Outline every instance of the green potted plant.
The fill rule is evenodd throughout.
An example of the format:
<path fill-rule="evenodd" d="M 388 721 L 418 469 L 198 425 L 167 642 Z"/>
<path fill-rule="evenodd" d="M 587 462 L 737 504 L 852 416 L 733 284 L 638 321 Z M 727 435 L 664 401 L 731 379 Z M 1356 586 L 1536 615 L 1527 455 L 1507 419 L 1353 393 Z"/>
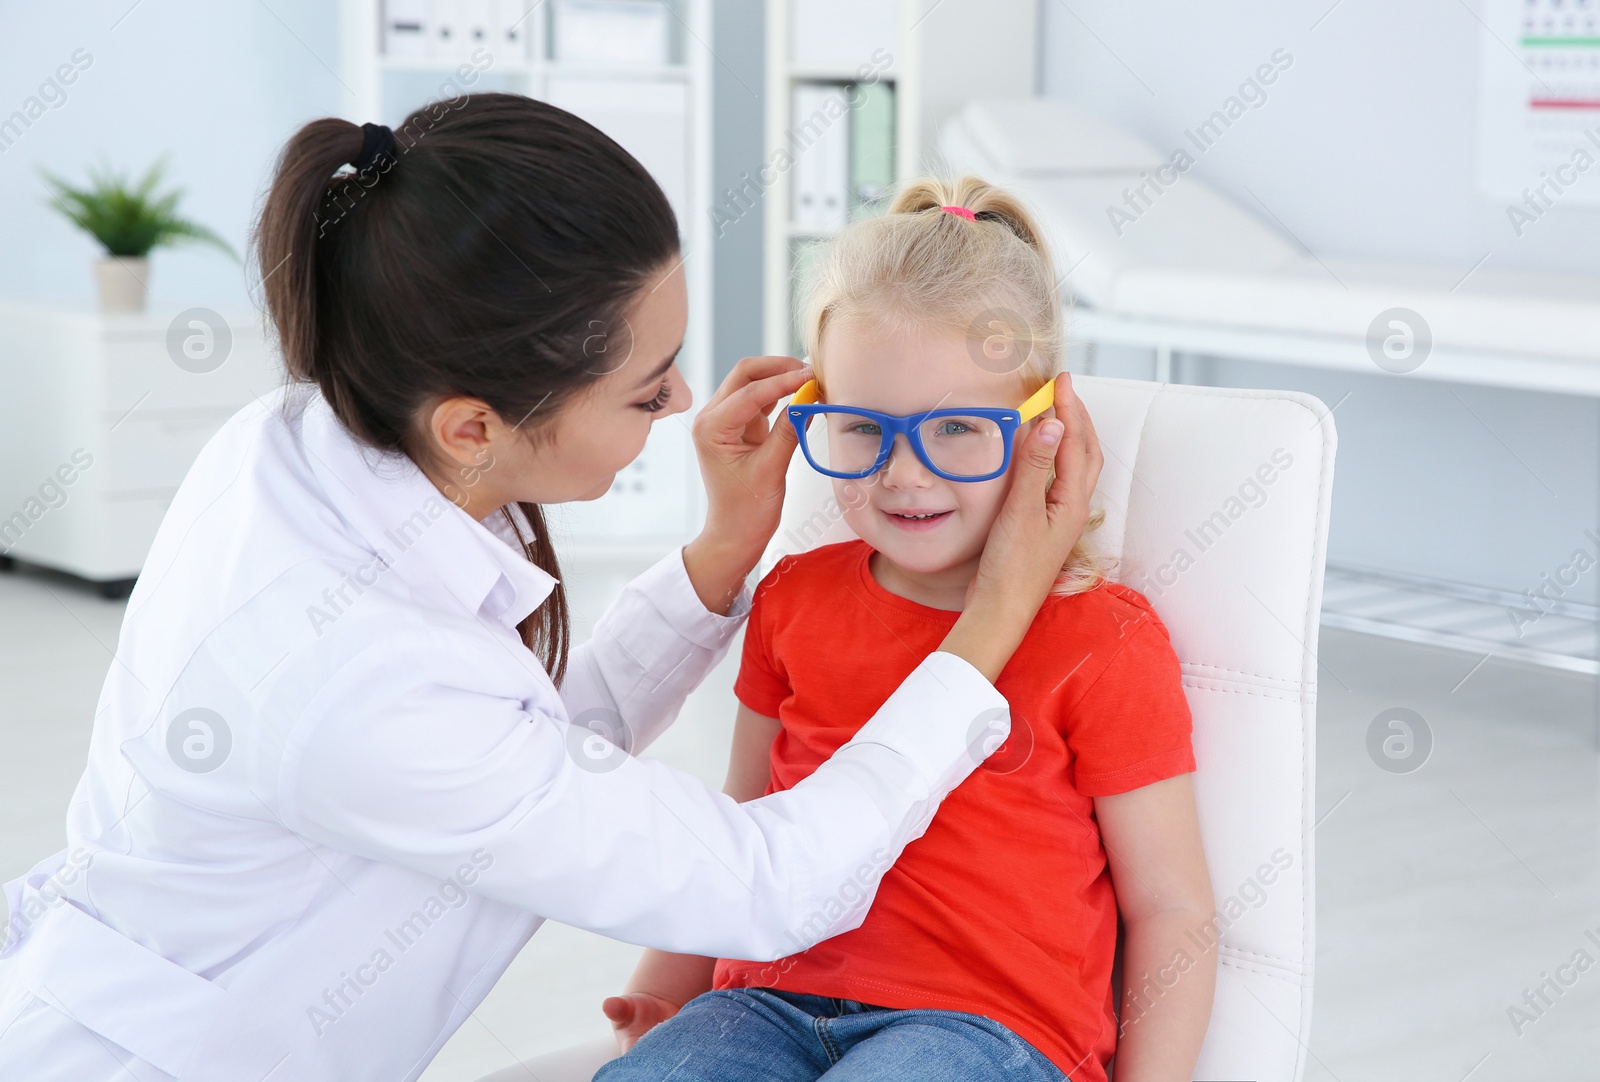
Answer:
<path fill-rule="evenodd" d="M 153 165 L 143 178 L 134 183 L 107 168 L 90 169 L 90 187 L 78 188 L 44 170 L 40 170 L 50 194 L 49 203 L 100 242 L 106 254 L 94 264 L 102 312 L 137 313 L 145 309 L 149 271 L 148 254 L 153 248 L 185 241 L 199 241 L 219 246 L 238 262 L 238 255 L 222 238 L 209 229 L 178 216 L 175 209 L 183 193 L 179 188 L 159 195 L 155 191 L 166 163 L 164 158 Z"/>

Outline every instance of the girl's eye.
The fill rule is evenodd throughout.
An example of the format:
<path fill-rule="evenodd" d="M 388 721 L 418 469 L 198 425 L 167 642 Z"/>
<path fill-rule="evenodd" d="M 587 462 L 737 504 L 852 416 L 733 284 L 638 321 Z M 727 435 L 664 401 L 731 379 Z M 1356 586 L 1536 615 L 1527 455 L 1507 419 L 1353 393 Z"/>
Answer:
<path fill-rule="evenodd" d="M 970 430 L 966 422 L 958 420 L 946 420 L 939 427 L 937 431 L 937 435 L 958 435 L 965 434 Z"/>
<path fill-rule="evenodd" d="M 849 434 L 877 437 L 881 436 L 881 430 L 877 422 L 861 421 L 850 424 L 845 430 Z"/>
<path fill-rule="evenodd" d="M 656 395 L 649 401 L 636 404 L 637 408 L 650 412 L 658 412 L 664 408 L 671 394 L 671 387 L 670 382 L 663 382 Z"/>

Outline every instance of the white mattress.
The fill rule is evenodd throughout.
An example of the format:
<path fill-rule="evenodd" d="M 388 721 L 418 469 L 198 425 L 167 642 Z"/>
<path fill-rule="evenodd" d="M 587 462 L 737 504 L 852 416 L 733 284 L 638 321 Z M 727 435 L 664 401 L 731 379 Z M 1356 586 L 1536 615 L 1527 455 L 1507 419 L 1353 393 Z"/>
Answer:
<path fill-rule="evenodd" d="M 957 114 L 940 132 L 940 150 L 956 171 L 971 172 L 1014 190 L 1032 206 L 1043 222 L 1054 257 L 1075 302 L 1111 314 L 1239 328 L 1255 328 L 1364 339 L 1378 314 L 1392 308 L 1410 308 L 1426 321 L 1435 345 L 1487 351 L 1600 360 L 1600 278 L 1502 272 L 1484 268 L 1420 266 L 1312 256 L 1275 226 L 1209 188 L 1190 171 L 1179 175 L 1133 220 L 1114 224 L 1106 208 L 1124 208 L 1124 191 L 1171 160 L 1135 138 L 1101 123 L 1060 101 L 1036 98 L 974 102 Z"/>

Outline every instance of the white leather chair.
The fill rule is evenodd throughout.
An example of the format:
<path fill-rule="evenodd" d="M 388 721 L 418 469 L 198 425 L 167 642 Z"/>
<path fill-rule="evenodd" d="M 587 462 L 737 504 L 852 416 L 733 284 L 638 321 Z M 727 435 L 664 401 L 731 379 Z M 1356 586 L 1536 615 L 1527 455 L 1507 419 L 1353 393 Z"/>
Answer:
<path fill-rule="evenodd" d="M 1121 561 L 1113 577 L 1147 595 L 1172 635 L 1194 721 L 1195 786 L 1204 843 L 1218 911 L 1211 927 L 1195 931 L 1218 938 L 1220 964 L 1213 1014 L 1194 1078 L 1300 1082 L 1307 1062 L 1314 952 L 1313 825 L 1318 628 L 1336 442 L 1333 418 L 1321 400 L 1298 392 L 1214 388 L 1077 376 L 1073 385 L 1091 413 L 1106 457 L 1093 504 L 1107 512 L 1094 540 Z M 850 538 L 826 478 L 812 471 L 797 454 L 774 556 Z M 482 1082 L 581 1082 L 614 1054 L 609 1040 L 507 1068 Z M 1163 977 L 1155 974 L 1146 994 L 1159 998 Z"/>

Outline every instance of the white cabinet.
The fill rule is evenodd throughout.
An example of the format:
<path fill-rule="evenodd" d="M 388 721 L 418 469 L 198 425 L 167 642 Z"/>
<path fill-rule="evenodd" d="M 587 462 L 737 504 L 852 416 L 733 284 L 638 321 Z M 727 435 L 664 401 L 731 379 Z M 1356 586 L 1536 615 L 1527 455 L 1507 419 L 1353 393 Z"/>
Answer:
<path fill-rule="evenodd" d="M 194 310 L 156 310 L 140 315 L 102 315 L 86 307 L 0 301 L 0 386 L 5 387 L 0 426 L 0 556 L 65 571 L 95 582 L 109 597 L 125 592 L 137 576 L 172 497 L 204 444 L 231 414 L 283 382 L 282 365 L 263 337 L 259 314 Z"/>

